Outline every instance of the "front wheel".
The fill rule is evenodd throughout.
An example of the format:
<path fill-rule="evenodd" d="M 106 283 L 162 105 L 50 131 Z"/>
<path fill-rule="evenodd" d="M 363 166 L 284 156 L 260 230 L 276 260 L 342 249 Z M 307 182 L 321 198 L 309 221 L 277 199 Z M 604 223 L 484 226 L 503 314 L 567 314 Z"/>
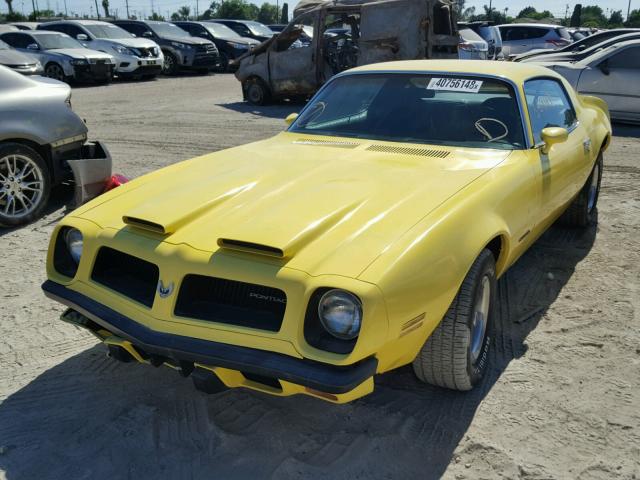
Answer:
<path fill-rule="evenodd" d="M 585 184 L 580 191 L 578 195 L 569 206 L 561 218 L 562 223 L 570 227 L 578 227 L 583 228 L 588 226 L 597 220 L 596 210 L 599 194 L 603 168 L 603 159 L 602 154 L 599 154 L 591 173 Z"/>
<path fill-rule="evenodd" d="M 270 99 L 270 91 L 264 82 L 257 78 L 250 78 L 243 83 L 243 87 L 246 99 L 253 105 L 262 106 L 267 104 Z"/>
<path fill-rule="evenodd" d="M 425 343 L 413 362 L 414 371 L 420 380 L 437 386 L 460 391 L 470 390 L 481 380 L 487 368 L 495 310 L 496 284 L 495 261 L 492 252 L 484 249 L 474 262 L 444 318 Z"/>
<path fill-rule="evenodd" d="M 162 71 L 165 75 L 173 75 L 177 73 L 179 67 L 177 58 L 170 52 L 164 52 L 164 61 Z"/>
<path fill-rule="evenodd" d="M 28 223 L 34 220 L 39 216 L 46 204 L 50 193 L 50 181 L 47 168 L 43 159 L 33 148 L 17 143 L 8 143 L 0 146 L 0 224 L 7 226 L 16 226 Z"/>
<path fill-rule="evenodd" d="M 61 66 L 56 63 L 48 63 L 45 68 L 45 76 L 59 81 L 66 82 L 67 78 Z"/>

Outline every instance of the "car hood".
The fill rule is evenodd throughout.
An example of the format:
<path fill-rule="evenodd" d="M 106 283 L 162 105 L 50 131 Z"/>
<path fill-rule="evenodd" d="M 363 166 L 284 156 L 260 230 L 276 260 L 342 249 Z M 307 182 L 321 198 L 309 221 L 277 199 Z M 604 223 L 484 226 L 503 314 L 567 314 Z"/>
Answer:
<path fill-rule="evenodd" d="M 6 49 L 8 50 L 0 50 L 0 64 L 5 65 L 33 65 L 37 63 L 37 59 L 33 57 L 23 53 L 13 50 Z"/>
<path fill-rule="evenodd" d="M 328 273 L 356 277 L 398 238 L 434 209 L 509 155 L 510 151 L 416 146 L 393 143 L 283 133 L 271 139 L 207 155 L 174 165 L 140 178 L 81 207 L 75 214 L 106 228 L 156 236 L 167 243 L 184 244 L 206 252 L 241 250 L 248 245 L 250 253 L 240 253 L 261 262 L 279 262 L 314 275 Z"/>
<path fill-rule="evenodd" d="M 261 43 L 263 43 L 255 39 L 246 37 L 234 38 L 229 38 L 219 37 L 219 39 L 224 41 L 229 42 L 247 45 L 257 45 Z"/>
<path fill-rule="evenodd" d="M 173 41 L 186 44 L 193 45 L 200 45 L 212 43 L 208 40 L 195 37 L 183 37 L 175 36 L 177 37 L 170 36 L 166 36 L 162 39 L 169 41 Z"/>
<path fill-rule="evenodd" d="M 74 48 L 72 49 L 60 49 L 46 50 L 45 53 L 50 54 L 59 54 L 75 59 L 98 59 L 113 58 L 112 56 L 103 52 L 93 50 L 84 48 Z"/>
<path fill-rule="evenodd" d="M 133 37 L 129 38 L 109 39 L 102 39 L 100 40 L 120 45 L 127 47 L 140 48 L 149 48 L 158 47 L 158 45 L 152 40 L 145 38 L 138 38 Z"/>

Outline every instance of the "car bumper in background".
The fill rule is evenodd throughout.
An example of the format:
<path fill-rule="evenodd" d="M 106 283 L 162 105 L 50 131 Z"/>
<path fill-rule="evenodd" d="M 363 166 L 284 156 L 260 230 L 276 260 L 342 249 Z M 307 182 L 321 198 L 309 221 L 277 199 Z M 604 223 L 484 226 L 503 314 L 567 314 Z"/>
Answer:
<path fill-rule="evenodd" d="M 16 72 L 20 73 L 24 75 L 39 75 L 43 73 L 42 65 L 38 64 L 32 64 L 30 65 L 4 65 Z"/>
<path fill-rule="evenodd" d="M 126 59 L 120 59 L 119 57 L 116 67 L 116 73 L 123 76 L 130 75 L 143 75 L 158 74 L 161 72 L 163 63 L 163 58 L 158 57 L 154 58 L 148 58 L 126 57 Z"/>
<path fill-rule="evenodd" d="M 74 66 L 74 78 L 78 81 L 108 81 L 112 79 L 114 74 L 115 65 L 110 63 L 93 63 L 85 65 L 78 65 Z"/>
<path fill-rule="evenodd" d="M 186 376 L 195 371 L 216 376 L 226 387 L 243 387 L 281 396 L 304 394 L 337 403 L 345 403 L 370 393 L 373 389 L 373 379 L 378 363 L 376 358 L 370 357 L 350 366 L 337 366 L 263 350 L 154 331 L 96 301 L 61 284 L 48 280 L 41 286 L 48 297 L 70 307 L 61 319 L 88 330 L 106 344 L 124 349 L 137 361 L 158 366 L 163 364 L 181 371 Z"/>

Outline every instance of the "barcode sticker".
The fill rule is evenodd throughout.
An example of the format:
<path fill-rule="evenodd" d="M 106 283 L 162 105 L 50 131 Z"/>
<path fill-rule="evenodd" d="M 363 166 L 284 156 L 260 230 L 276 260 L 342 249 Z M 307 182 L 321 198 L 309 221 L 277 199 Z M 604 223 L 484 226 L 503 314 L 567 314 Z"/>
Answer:
<path fill-rule="evenodd" d="M 455 91 L 460 91 L 474 93 L 478 93 L 484 81 L 448 77 L 446 78 L 432 78 L 429 83 L 427 88 L 432 90 Z"/>

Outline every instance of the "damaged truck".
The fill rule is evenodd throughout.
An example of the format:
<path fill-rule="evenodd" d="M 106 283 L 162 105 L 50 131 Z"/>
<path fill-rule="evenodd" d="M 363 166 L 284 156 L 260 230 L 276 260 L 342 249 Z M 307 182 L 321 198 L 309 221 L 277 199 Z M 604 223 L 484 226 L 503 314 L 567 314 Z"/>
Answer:
<path fill-rule="evenodd" d="M 294 19 L 281 33 L 262 43 L 238 59 L 237 79 L 241 82 L 244 99 L 255 105 L 263 105 L 278 99 L 306 99 L 335 74 L 354 67 L 372 63 L 399 60 L 457 58 L 458 38 L 453 0 L 301 0 L 294 12 Z"/>

